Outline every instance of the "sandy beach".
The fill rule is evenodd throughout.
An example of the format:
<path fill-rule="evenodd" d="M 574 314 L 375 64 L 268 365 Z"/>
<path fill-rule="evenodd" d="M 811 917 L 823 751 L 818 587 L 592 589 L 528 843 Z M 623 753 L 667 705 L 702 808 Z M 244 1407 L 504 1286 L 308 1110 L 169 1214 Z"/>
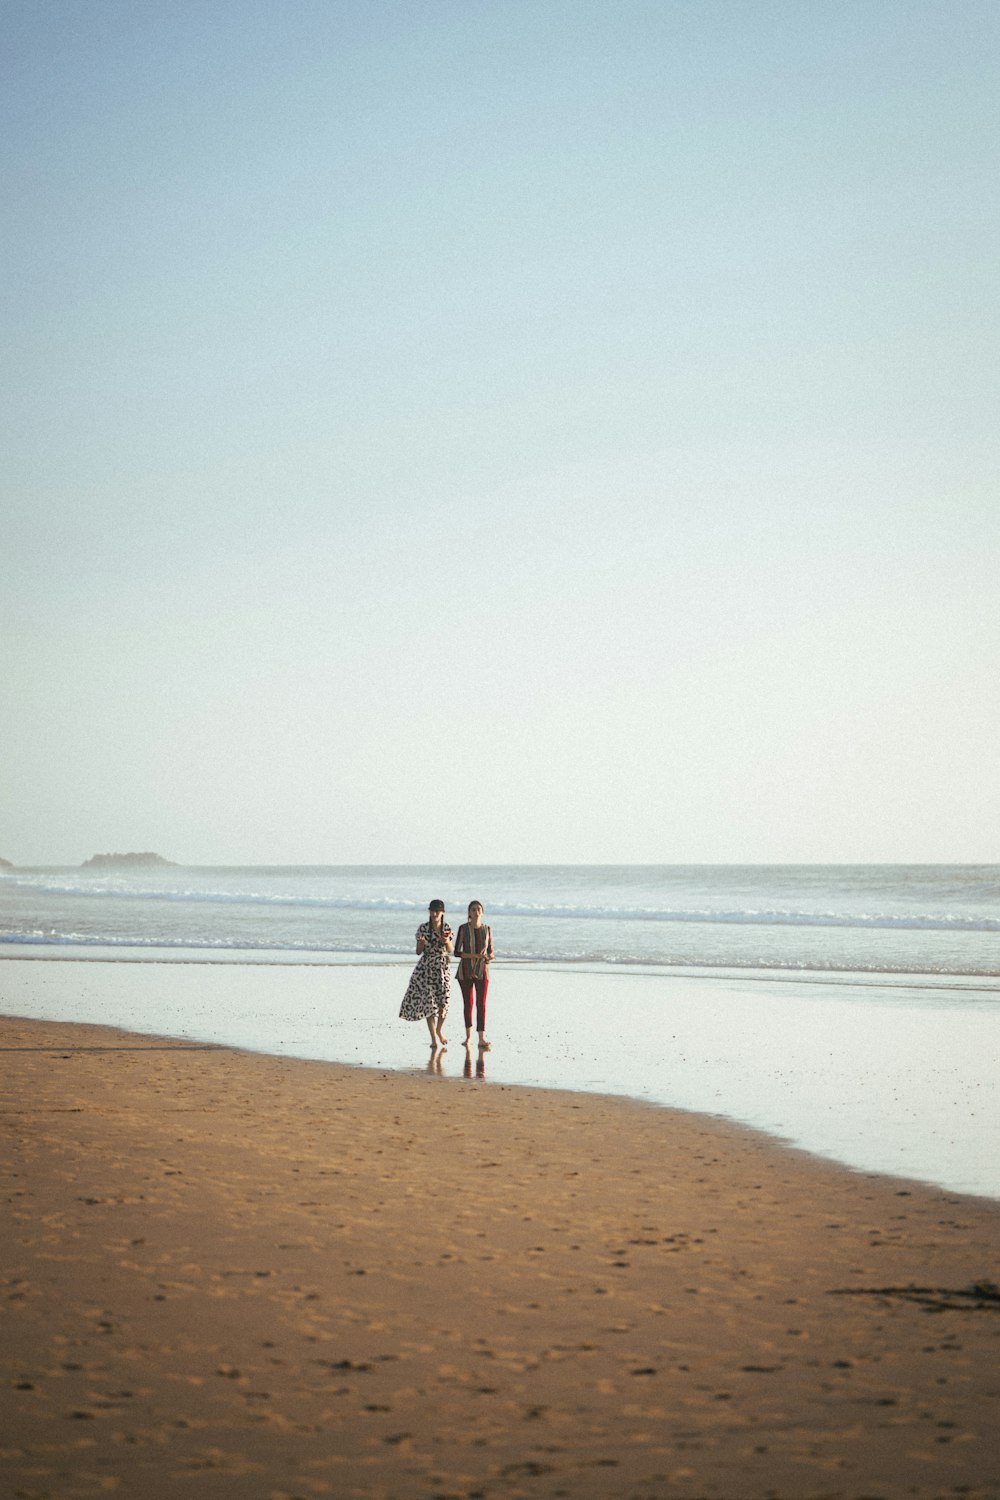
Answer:
<path fill-rule="evenodd" d="M 856 1169 L 925 1181 L 960 1193 L 1000 1200 L 1000 1013 L 996 988 L 917 976 L 811 976 L 759 977 L 628 972 L 499 963 L 492 983 L 488 1028 L 495 1045 L 485 1061 L 488 1082 L 629 1097 L 679 1110 L 719 1115 Z M 39 1021 L 96 1024 L 282 1056 L 408 1071 L 426 1057 L 426 1028 L 399 1021 L 398 1008 L 412 965 L 353 962 L 318 965 L 206 962 L 193 953 L 188 961 L 9 957 L 0 961 L 0 1010 Z M 452 1048 L 441 1062 L 444 1077 L 462 1077 L 461 1049 Z M 461 1031 L 461 1012 L 456 998 L 448 1023 Z"/>
<path fill-rule="evenodd" d="M 2 1459 L 8 1494 L 26 1500 L 106 1495 L 442 1497 L 794 1497 L 997 1496 L 1000 1378 L 1000 1204 L 840 1167 L 716 1119 L 598 1096 L 543 1091 L 488 1081 L 279 1058 L 80 1025 L 3 1019 L 3 1365 Z"/>

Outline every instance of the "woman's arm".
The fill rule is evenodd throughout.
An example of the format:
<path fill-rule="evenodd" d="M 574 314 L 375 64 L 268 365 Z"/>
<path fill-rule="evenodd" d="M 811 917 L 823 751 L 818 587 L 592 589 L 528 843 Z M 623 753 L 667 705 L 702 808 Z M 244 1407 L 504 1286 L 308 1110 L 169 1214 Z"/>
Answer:
<path fill-rule="evenodd" d="M 453 950 L 452 933 L 450 928 L 444 927 L 442 933 L 442 940 L 444 949 L 446 953 L 451 954 Z"/>
<path fill-rule="evenodd" d="M 492 930 L 490 926 L 487 929 L 487 936 L 485 948 L 485 957 L 487 962 L 491 961 L 495 957 L 495 953 L 492 936 Z"/>
<path fill-rule="evenodd" d="M 426 946 L 427 939 L 422 926 L 417 930 L 416 939 L 416 952 L 418 955 L 422 954 Z"/>

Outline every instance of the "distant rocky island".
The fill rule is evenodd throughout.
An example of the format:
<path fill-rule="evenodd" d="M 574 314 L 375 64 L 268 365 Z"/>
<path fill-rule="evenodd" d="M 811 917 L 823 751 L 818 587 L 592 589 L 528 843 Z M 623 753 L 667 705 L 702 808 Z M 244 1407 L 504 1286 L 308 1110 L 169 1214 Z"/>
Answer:
<path fill-rule="evenodd" d="M 82 868 L 146 868 L 156 866 L 169 866 L 174 863 L 153 852 L 131 852 L 127 853 L 110 853 L 96 854 L 83 862 Z"/>
<path fill-rule="evenodd" d="M 0 868 L 7 869 L 11 869 L 15 868 L 13 863 L 3 858 L 0 858 Z"/>

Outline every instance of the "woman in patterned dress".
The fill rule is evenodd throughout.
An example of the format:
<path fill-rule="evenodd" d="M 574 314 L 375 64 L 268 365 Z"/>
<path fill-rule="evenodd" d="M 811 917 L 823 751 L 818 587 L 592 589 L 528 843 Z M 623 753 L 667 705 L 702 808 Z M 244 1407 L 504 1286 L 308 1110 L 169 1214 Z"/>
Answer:
<path fill-rule="evenodd" d="M 416 935 L 416 951 L 420 958 L 414 969 L 400 1009 L 400 1017 L 407 1020 L 426 1019 L 433 1048 L 444 1047 L 447 1043 L 442 1028 L 448 1007 L 451 977 L 449 960 L 452 950 L 452 930 L 445 922 L 443 901 L 435 900 L 430 903 L 428 919 L 418 927 Z"/>

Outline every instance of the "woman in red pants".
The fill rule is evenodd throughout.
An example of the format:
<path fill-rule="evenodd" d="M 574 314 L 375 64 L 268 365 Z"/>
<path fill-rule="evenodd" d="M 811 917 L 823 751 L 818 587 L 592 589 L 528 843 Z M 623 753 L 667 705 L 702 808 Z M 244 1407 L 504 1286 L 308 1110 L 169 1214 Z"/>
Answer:
<path fill-rule="evenodd" d="M 464 1044 L 468 1048 L 471 1044 L 473 1008 L 475 1002 L 477 1032 L 481 1051 L 489 1050 L 491 1044 L 485 1039 L 486 1001 L 489 984 L 489 965 L 494 956 L 491 928 L 483 922 L 483 906 L 478 900 L 468 905 L 468 920 L 459 926 L 454 951 L 459 960 L 457 975 L 463 997 L 466 1034 Z"/>

